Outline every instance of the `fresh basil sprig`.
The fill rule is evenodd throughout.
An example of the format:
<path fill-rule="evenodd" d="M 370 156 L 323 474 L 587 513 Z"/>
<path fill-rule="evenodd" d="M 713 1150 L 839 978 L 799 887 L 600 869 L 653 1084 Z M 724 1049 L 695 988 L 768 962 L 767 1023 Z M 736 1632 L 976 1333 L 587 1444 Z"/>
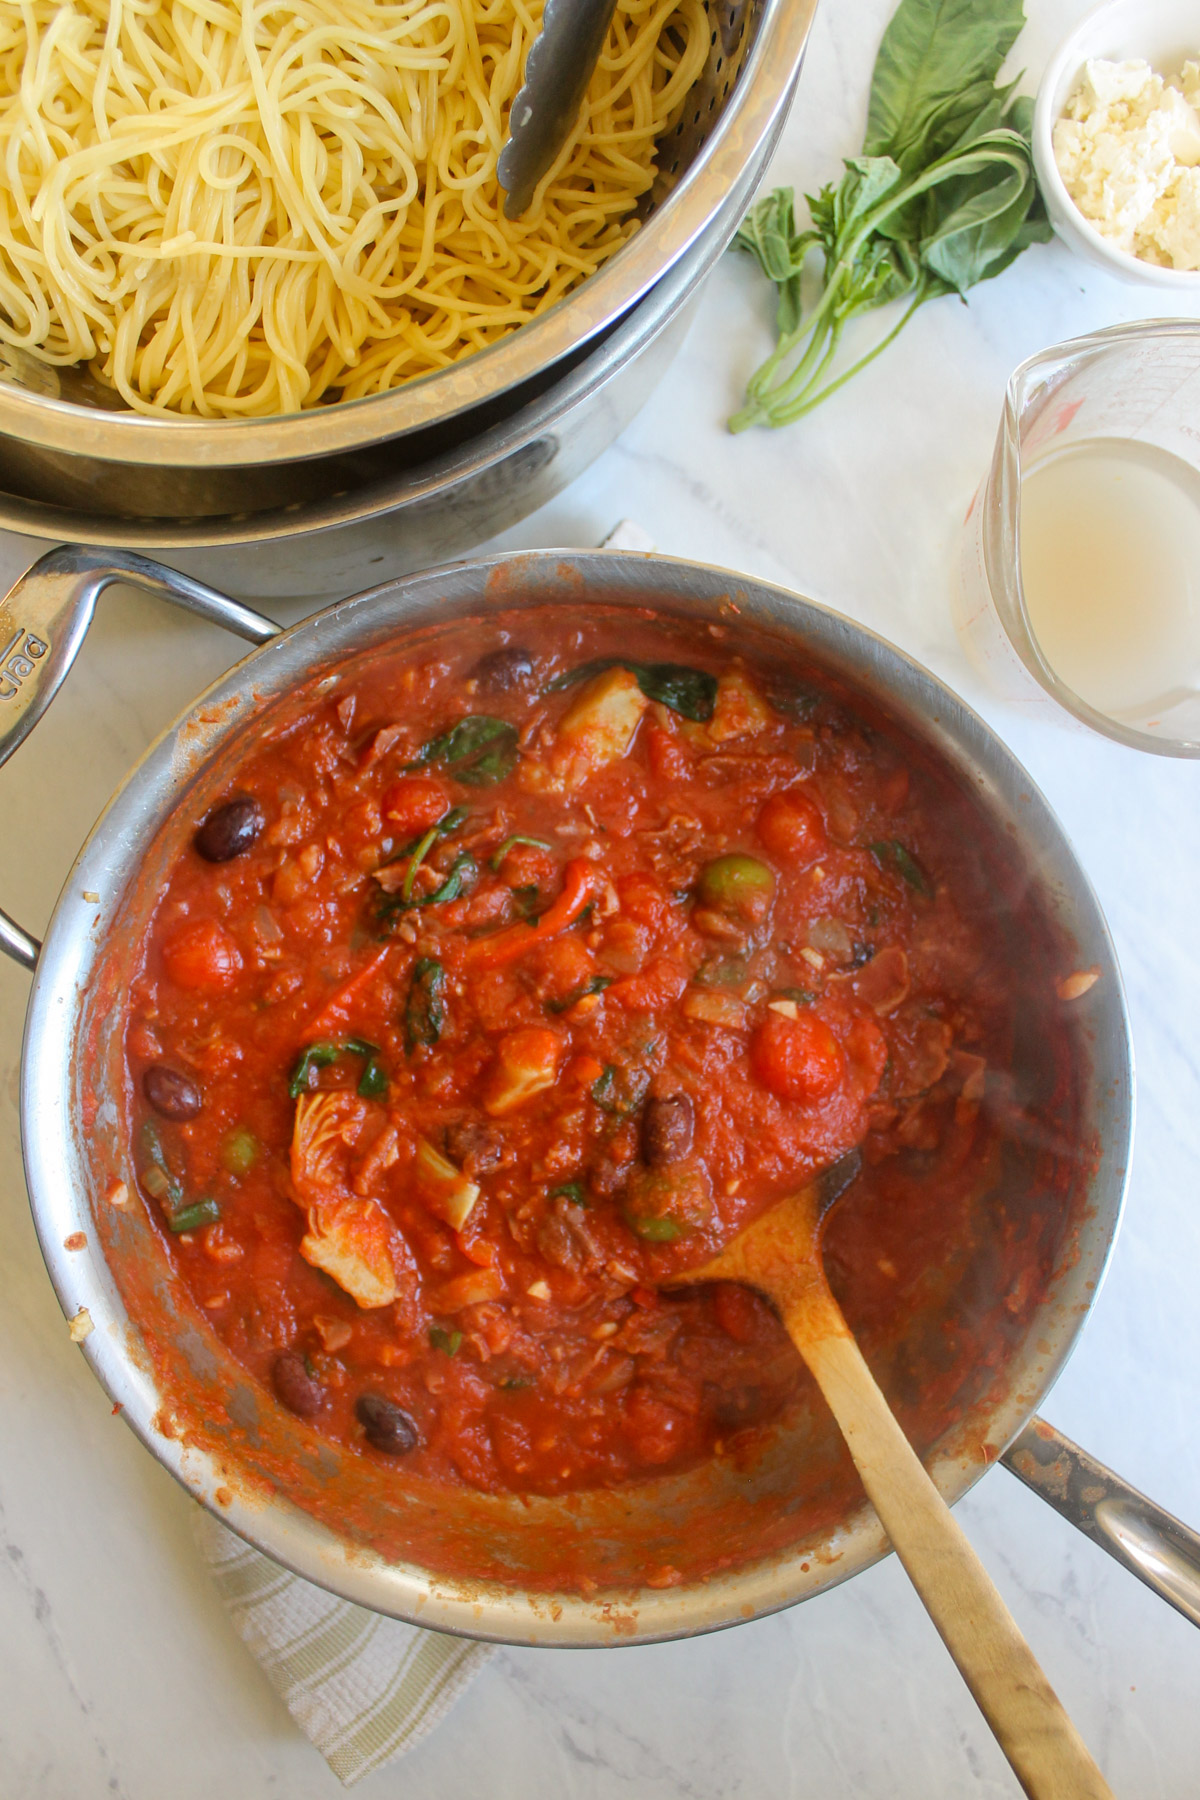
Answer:
<path fill-rule="evenodd" d="M 902 0 L 883 37 L 873 73 L 866 135 L 861 155 L 847 160 L 842 181 L 807 197 L 812 226 L 796 231 L 792 189 L 777 189 L 752 207 L 734 242 L 753 255 L 778 290 L 776 349 L 748 382 L 746 405 L 729 421 L 734 432 L 756 424 L 785 425 L 808 413 L 887 347 L 923 303 L 999 274 L 1030 244 L 1052 236 L 1034 179 L 1030 146 L 1032 103 L 995 84 L 999 69 L 1024 24 L 1022 0 Z M 846 323 L 861 314 L 902 297 L 909 301 L 896 326 L 850 367 L 834 377 L 831 369 Z M 814 247 L 824 254 L 820 297 L 805 316 L 800 288 L 803 263 Z"/>
<path fill-rule="evenodd" d="M 615 667 L 626 668 L 632 673 L 646 697 L 663 705 L 694 722 L 705 723 L 712 719 L 717 693 L 717 678 L 705 671 L 670 663 L 644 664 L 617 657 L 593 659 L 552 680 L 547 691 L 558 691 L 590 679 Z"/>
<path fill-rule="evenodd" d="M 518 754 L 518 732 L 511 723 L 484 714 L 469 714 L 444 733 L 429 741 L 419 752 L 411 768 L 435 764 L 444 768 L 455 779 L 470 786 L 483 786 L 501 782 L 512 772 Z"/>

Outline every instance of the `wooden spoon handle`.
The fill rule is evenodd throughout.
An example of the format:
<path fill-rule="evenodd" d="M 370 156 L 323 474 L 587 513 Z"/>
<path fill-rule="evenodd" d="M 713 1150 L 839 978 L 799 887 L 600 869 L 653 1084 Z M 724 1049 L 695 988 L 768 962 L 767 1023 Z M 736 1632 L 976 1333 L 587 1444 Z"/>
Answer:
<path fill-rule="evenodd" d="M 900 1428 L 827 1289 L 818 1302 L 785 1308 L 785 1323 L 821 1389 L 846 1440 L 866 1490 L 897 1553 L 1026 1794 L 1033 1800 L 1113 1800 L 1113 1795 L 984 1568 Z"/>

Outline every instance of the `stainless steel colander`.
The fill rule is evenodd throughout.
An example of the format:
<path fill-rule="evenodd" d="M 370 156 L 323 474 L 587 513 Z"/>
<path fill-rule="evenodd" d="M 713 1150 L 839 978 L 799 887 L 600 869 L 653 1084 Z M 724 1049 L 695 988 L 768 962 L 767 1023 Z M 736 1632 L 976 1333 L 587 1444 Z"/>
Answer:
<path fill-rule="evenodd" d="M 580 371 L 593 398 L 674 318 L 730 239 L 777 136 L 799 70 L 816 0 L 707 0 L 712 32 L 708 61 L 682 116 L 660 147 L 657 179 L 642 207 L 641 227 L 608 264 L 555 307 L 483 352 L 384 394 L 263 420 L 221 421 L 146 417 L 124 407 L 84 370 L 56 371 L 17 351 L 0 353 L 0 524 L 26 533 L 161 548 L 241 543 L 346 524 L 342 498 L 371 495 L 368 510 L 377 513 L 405 502 L 414 477 L 421 482 L 426 515 L 439 487 L 438 460 L 546 405 Z M 523 502 L 498 520 L 493 507 L 482 529 L 495 529 L 549 496 L 544 473 L 532 496 L 518 483 Z M 624 328 L 627 338 L 617 357 L 603 357 L 604 345 Z M 226 566 L 221 572 L 243 589 L 256 583 Z M 460 516 L 460 543 L 471 541 L 471 520 Z M 488 453 L 503 460 L 513 448 L 506 440 Z M 634 409 L 627 403 L 608 440 Z"/>

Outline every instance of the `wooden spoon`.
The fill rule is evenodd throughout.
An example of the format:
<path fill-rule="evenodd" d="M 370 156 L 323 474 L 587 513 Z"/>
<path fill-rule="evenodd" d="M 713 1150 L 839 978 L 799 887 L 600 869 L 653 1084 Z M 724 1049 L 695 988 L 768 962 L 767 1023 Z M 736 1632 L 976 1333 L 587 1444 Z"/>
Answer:
<path fill-rule="evenodd" d="M 752 1287 L 774 1303 L 791 1338 L 812 1373 L 843 1434 L 868 1495 L 900 1559 L 1027 1796 L 1039 1800 L 1114 1800 L 1108 1787 L 983 1566 L 904 1435 L 866 1363 L 828 1286 L 821 1253 L 821 1230 L 830 1209 L 859 1171 L 856 1151 L 809 1186 L 771 1207 L 702 1267 L 672 1277 L 667 1286 L 730 1280 Z"/>

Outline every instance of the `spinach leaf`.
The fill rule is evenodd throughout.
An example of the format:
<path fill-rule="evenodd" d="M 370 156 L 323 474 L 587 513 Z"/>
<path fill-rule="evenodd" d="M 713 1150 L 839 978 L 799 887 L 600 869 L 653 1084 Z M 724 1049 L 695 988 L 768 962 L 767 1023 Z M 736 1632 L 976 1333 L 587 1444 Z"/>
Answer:
<path fill-rule="evenodd" d="M 404 1012 L 404 1028 L 406 1048 L 410 1054 L 420 1045 L 432 1047 L 439 1041 L 445 1022 L 445 972 L 442 964 L 435 959 L 422 957 L 414 965 Z"/>
<path fill-rule="evenodd" d="M 515 766 L 518 748 L 518 734 L 516 728 L 508 722 L 484 714 L 468 714 L 446 732 L 428 742 L 421 750 L 410 768 L 434 764 L 442 767 L 458 781 L 475 786 L 491 785 L 505 779 Z"/>
<path fill-rule="evenodd" d="M 549 685 L 548 691 L 559 691 L 587 680 L 612 668 L 626 668 L 632 673 L 645 696 L 695 722 L 705 723 L 712 718 L 717 694 L 717 678 L 709 673 L 682 665 L 666 663 L 642 664 L 618 657 L 594 659 L 554 679 Z"/>

